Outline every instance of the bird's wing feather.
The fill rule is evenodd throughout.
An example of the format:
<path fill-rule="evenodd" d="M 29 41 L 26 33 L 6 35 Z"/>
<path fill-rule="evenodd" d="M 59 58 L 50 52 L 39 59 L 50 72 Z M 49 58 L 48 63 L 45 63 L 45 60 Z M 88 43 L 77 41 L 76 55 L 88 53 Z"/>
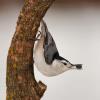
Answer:
<path fill-rule="evenodd" d="M 59 55 L 57 48 L 56 49 L 56 45 L 52 37 L 50 38 L 49 36 L 49 39 L 47 43 L 45 41 L 44 48 L 44 53 L 45 59 L 48 64 L 51 64 L 54 59 L 55 54 L 57 54 L 58 53 Z M 47 38 L 46 37 L 46 39 L 47 39 Z"/>
<path fill-rule="evenodd" d="M 51 64 L 52 64 L 52 62 L 54 59 L 55 55 L 58 56 L 59 56 L 59 52 L 58 51 L 54 40 L 52 36 L 48 30 L 46 23 L 43 21 L 41 31 L 42 29 L 43 34 L 45 34 L 46 35 L 44 45 L 44 54 L 46 63 Z"/>

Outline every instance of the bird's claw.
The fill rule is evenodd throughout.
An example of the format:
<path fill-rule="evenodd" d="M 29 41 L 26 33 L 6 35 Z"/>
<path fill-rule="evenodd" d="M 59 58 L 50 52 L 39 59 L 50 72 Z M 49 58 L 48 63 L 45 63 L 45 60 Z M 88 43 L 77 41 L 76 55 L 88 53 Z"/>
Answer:
<path fill-rule="evenodd" d="M 41 34 L 41 31 L 37 31 L 40 33 L 38 34 L 37 35 L 34 41 L 36 41 L 41 40 L 39 38 Z"/>

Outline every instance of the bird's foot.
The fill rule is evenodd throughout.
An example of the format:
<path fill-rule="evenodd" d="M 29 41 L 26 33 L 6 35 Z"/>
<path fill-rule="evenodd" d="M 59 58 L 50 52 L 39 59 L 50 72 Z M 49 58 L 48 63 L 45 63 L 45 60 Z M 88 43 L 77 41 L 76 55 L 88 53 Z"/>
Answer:
<path fill-rule="evenodd" d="M 39 32 L 34 40 L 35 41 L 41 40 L 39 39 L 41 35 L 41 31 L 37 31 Z"/>

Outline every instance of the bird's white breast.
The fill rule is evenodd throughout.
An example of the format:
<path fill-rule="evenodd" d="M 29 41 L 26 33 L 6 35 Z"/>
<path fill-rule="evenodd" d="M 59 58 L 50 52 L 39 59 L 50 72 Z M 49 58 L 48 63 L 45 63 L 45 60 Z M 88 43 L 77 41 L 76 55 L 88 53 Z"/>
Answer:
<path fill-rule="evenodd" d="M 45 62 L 44 54 L 44 50 L 43 45 L 44 39 L 42 36 L 35 46 L 34 53 L 33 58 L 34 56 L 34 61 L 37 68 L 40 72 L 46 76 L 50 77 L 51 76 L 55 76 L 64 72 L 70 68 L 65 67 L 62 63 L 59 63 L 59 61 L 55 60 L 54 60 L 52 64 L 50 65 Z"/>

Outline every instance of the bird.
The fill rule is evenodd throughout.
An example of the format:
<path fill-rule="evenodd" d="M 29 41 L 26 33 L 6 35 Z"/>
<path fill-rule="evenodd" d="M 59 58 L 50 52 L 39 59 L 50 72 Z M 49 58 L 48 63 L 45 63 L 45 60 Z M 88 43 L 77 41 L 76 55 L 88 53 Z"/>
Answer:
<path fill-rule="evenodd" d="M 48 29 L 46 22 L 42 19 L 41 24 L 41 31 L 39 31 L 40 33 L 37 37 L 41 36 L 39 37 L 41 38 L 36 40 L 38 40 L 36 44 L 35 42 L 35 46 L 33 54 L 34 61 L 35 65 L 39 71 L 39 72 L 48 77 L 51 77 L 56 76 L 65 72 L 72 69 L 82 69 L 82 64 L 73 64 L 71 63 L 67 60 L 61 56 L 60 55 L 57 48 L 56 44 L 51 34 Z"/>

